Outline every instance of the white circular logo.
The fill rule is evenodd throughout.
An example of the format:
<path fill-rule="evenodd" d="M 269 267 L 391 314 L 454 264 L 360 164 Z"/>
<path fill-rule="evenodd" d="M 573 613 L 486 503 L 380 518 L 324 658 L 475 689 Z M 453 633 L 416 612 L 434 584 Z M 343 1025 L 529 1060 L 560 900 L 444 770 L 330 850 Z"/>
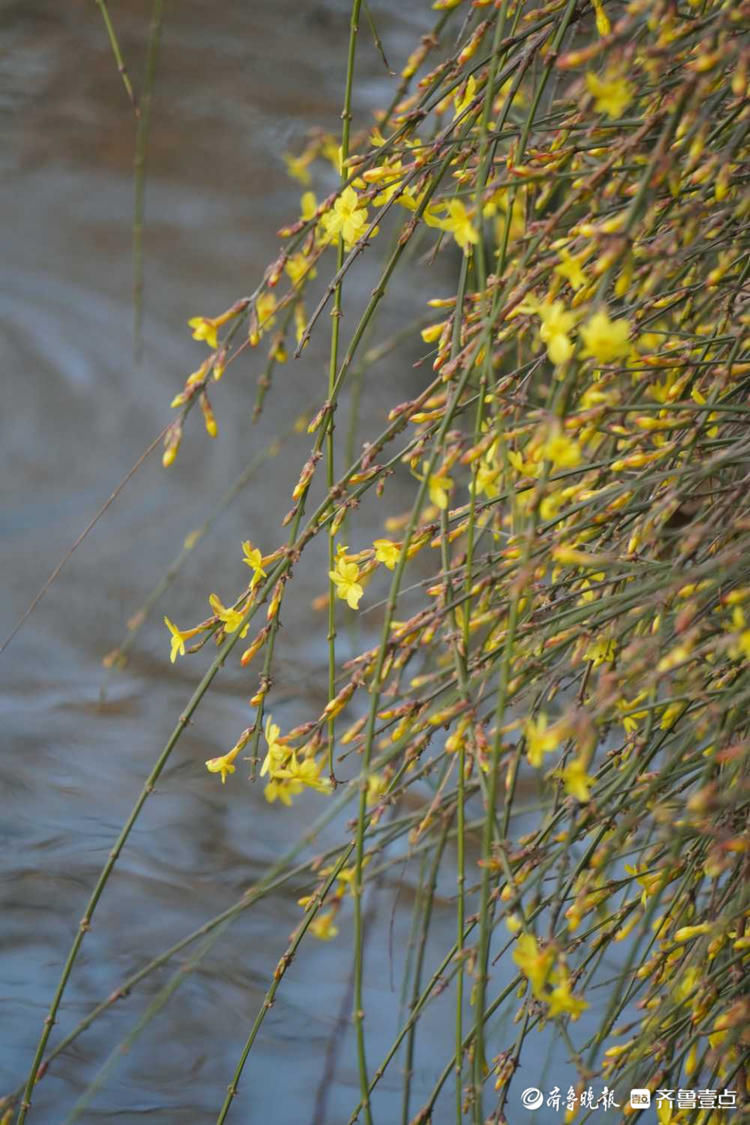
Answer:
<path fill-rule="evenodd" d="M 531 1087 L 524 1090 L 521 1095 L 521 1102 L 524 1108 L 531 1110 L 539 1108 L 542 1104 L 544 1100 L 544 1096 L 541 1090 L 537 1088 Z"/>

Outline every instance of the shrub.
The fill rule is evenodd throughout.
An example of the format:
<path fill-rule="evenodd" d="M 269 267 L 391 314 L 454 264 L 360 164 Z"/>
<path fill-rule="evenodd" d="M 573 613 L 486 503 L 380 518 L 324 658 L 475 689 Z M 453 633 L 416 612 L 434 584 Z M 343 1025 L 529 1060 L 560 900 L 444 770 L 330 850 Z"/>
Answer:
<path fill-rule="evenodd" d="M 232 802 L 246 800 L 244 764 L 283 818 L 306 787 L 354 815 L 324 863 L 309 862 L 299 925 L 279 959 L 218 1117 L 224 1121 L 255 1038 L 302 940 L 342 940 L 337 923 L 352 917 L 353 1022 L 361 1088 L 351 1118 L 375 1119 L 380 1078 L 405 1062 L 404 1120 L 515 1120 L 519 1065 L 534 1080 L 534 1042 L 544 1028 L 569 1058 L 573 1080 L 551 1108 L 584 1121 L 598 1105 L 592 1087 L 626 1107 L 630 1086 L 662 1091 L 658 1119 L 721 1121 L 731 1093 L 690 1103 L 686 1089 L 742 1091 L 747 1003 L 741 972 L 746 959 L 747 775 L 750 634 L 747 298 L 747 48 L 741 37 L 746 7 L 717 0 L 532 3 L 438 0 L 435 26 L 412 53 L 373 129 L 351 120 L 356 47 L 364 7 L 354 0 L 341 136 L 317 135 L 287 163 L 306 187 L 299 218 L 282 231 L 283 246 L 253 292 L 220 315 L 190 320 L 208 353 L 176 398 L 163 463 L 175 462 L 188 415 L 199 406 L 209 435 L 216 432 L 209 396 L 263 352 L 257 410 L 314 333 L 330 333 L 328 377 L 307 430 L 311 442 L 277 544 L 243 543 L 249 581 L 226 606 L 212 595 L 210 616 L 183 630 L 169 621 L 173 659 L 214 644 L 218 651 L 148 780 L 135 816 L 216 674 L 237 656 L 255 683 L 248 723 L 230 750 L 205 762 Z M 396 861 L 389 850 L 397 841 L 423 882 L 407 989 L 411 1001 L 387 1058 L 372 1058 L 365 1007 L 367 891 Z M 309 611 L 328 653 L 328 700 L 297 727 L 282 731 L 274 705 L 274 652 L 285 606 L 317 540 L 326 542 L 322 605 Z M 384 354 L 403 372 L 419 324 L 389 340 L 377 321 L 401 269 L 429 294 L 420 328 L 432 372 L 417 394 L 386 405 L 358 453 L 335 442 L 336 407 Z M 410 1095 L 411 1059 L 436 995 L 449 992 L 455 1012 L 455 1052 L 435 1063 L 435 1089 L 420 1107 Z M 427 975 L 424 953 L 437 881 L 454 886 L 455 942 Z M 378 267 L 378 281 L 353 322 L 341 306 L 362 260 Z M 382 534 L 363 540 L 356 509 L 371 497 L 381 506 Z M 358 614 L 362 649 L 344 659 L 338 634 Z M 403 512 L 390 477 L 408 469 L 412 504 Z M 341 183 L 323 198 L 312 194 L 333 166 Z M 259 903 L 269 882 L 239 901 L 237 913 Z M 86 914 L 88 921 L 113 865 L 110 860 Z"/>

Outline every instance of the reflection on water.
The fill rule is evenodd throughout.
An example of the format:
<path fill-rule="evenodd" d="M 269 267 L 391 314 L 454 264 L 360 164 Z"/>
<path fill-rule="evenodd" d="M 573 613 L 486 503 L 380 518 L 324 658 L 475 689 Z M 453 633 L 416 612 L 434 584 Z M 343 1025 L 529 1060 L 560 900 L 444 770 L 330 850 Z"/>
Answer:
<path fill-rule="evenodd" d="M 6 35 L 0 62 L 0 149 L 3 250 L 0 277 L 5 386 L 2 455 L 3 636 L 7 633 L 63 552 L 165 422 L 168 404 L 198 354 L 184 326 L 189 315 L 219 311 L 253 286 L 276 247 L 275 229 L 296 212 L 298 189 L 287 180 L 280 154 L 318 123 L 337 129 L 349 5 L 342 0 L 307 4 L 234 1 L 168 4 L 153 114 L 147 194 L 145 348 L 141 365 L 132 363 L 131 248 L 133 121 L 95 4 L 26 0 L 1 5 Z M 302 363 L 286 365 L 259 427 L 249 424 L 258 364 L 232 369 L 215 400 L 222 438 L 211 445 L 195 426 L 173 473 L 149 461 L 78 553 L 2 659 L 2 929 L 0 1094 L 15 1087 L 26 1072 L 65 955 L 99 869 L 157 753 L 205 664 L 204 656 L 171 667 L 160 612 L 189 621 L 211 588 L 227 594 L 243 579 L 238 547 L 243 536 L 272 545 L 303 455 L 301 443 L 232 505 L 139 637 L 125 671 L 107 675 L 100 663 L 181 543 L 262 442 L 287 424 L 289 404 L 309 402 L 324 365 L 314 343 Z M 252 787 L 218 786 L 202 768 L 247 722 L 248 678 L 228 667 L 186 734 L 120 859 L 72 977 L 52 1043 L 147 960 L 235 901 L 289 845 L 297 828 Z M 81 1119 L 194 1123 L 212 1121 L 277 959 L 299 915 L 300 884 L 292 881 L 236 920 L 108 1075 Z M 234 1119 L 288 1123 L 309 1121 L 326 1050 L 347 986 L 347 961 L 335 944 L 307 943 L 292 966 L 241 1083 Z M 108 1054 L 131 1031 L 169 977 L 163 969 L 111 1010 L 54 1063 L 35 1093 L 31 1121 L 61 1123 Z M 413 896 L 393 876 L 378 887 L 368 957 L 367 1011 L 375 1058 L 392 1040 Z M 305 633 L 319 581 L 299 575 L 299 620 L 288 619 L 275 716 L 287 726 L 324 695 L 316 641 Z M 451 1018 L 438 1001 L 418 1051 L 414 1089 L 423 1096 L 452 1046 Z M 136 85 L 142 74 L 150 4 L 109 4 Z M 345 1121 L 356 1098 L 356 1063 L 348 1045 L 340 1051 L 324 1120 Z M 399 59 L 427 12 L 377 5 L 386 50 Z M 360 110 L 385 98 L 386 80 L 375 48 L 362 39 Z M 401 1112 L 396 1072 L 383 1082 L 379 1103 L 393 1120 Z M 453 913 L 437 902 L 434 927 L 445 949 Z M 298 808 L 311 819 L 325 804 L 314 795 Z M 322 845 L 339 838 L 341 819 L 323 834 Z M 340 942 L 352 937 L 342 919 Z"/>

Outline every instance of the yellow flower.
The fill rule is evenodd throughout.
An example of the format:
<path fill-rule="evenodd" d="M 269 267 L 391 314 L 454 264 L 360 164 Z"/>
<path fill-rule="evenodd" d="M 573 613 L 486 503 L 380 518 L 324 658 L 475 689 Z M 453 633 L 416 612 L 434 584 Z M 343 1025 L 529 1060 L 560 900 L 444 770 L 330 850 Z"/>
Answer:
<path fill-rule="evenodd" d="M 552 1017 L 564 1014 L 570 1014 L 572 1020 L 577 1020 L 583 1011 L 587 1009 L 589 1005 L 581 998 L 572 994 L 570 990 L 570 981 L 567 971 L 563 968 L 555 968 L 551 974 L 551 982 L 554 986 L 551 992 L 543 997 L 549 1005 L 548 1014 Z"/>
<path fill-rule="evenodd" d="M 750 629 L 745 628 L 746 622 L 745 615 L 741 607 L 735 605 L 732 614 L 732 621 L 733 631 L 737 632 L 737 638 L 730 648 L 729 653 L 733 659 L 739 659 L 743 657 L 750 658 Z"/>
<path fill-rule="evenodd" d="M 670 1125 L 673 1117 L 672 1106 L 666 1099 L 662 1099 L 657 1106 L 657 1119 L 658 1125 Z"/>
<path fill-rule="evenodd" d="M 688 703 L 684 702 L 677 702 L 668 705 L 665 709 L 660 721 L 660 725 L 661 729 L 667 729 L 674 724 L 688 707 Z"/>
<path fill-rule="evenodd" d="M 683 971 L 679 980 L 673 990 L 674 997 L 681 1003 L 691 998 L 702 978 L 702 971 L 696 966 L 692 966 Z"/>
<path fill-rule="evenodd" d="M 294 156 L 290 154 L 283 154 L 283 158 L 289 175 L 307 187 L 311 183 L 311 178 L 308 167 L 314 158 L 314 150 L 310 150 L 298 156 Z"/>
<path fill-rule="evenodd" d="M 611 25 L 608 17 L 604 11 L 602 0 L 592 0 L 593 6 L 595 10 L 595 20 L 598 32 L 603 38 L 611 33 Z"/>
<path fill-rule="evenodd" d="M 249 339 L 251 346 L 256 347 L 263 334 L 271 328 L 275 322 L 275 311 L 277 307 L 277 301 L 274 294 L 265 292 L 258 297 L 255 303 L 254 317 L 251 321 Z"/>
<path fill-rule="evenodd" d="M 262 555 L 259 549 L 253 547 L 251 541 L 247 540 L 242 543 L 243 553 L 243 561 L 253 570 L 253 577 L 251 583 L 251 588 L 254 588 L 260 580 L 266 576 L 266 572 L 262 566 Z"/>
<path fill-rule="evenodd" d="M 194 317 L 188 320 L 188 325 L 193 331 L 193 340 L 204 340 L 210 348 L 216 349 L 218 345 L 217 330 L 239 313 L 237 309 L 233 307 L 219 316 L 212 318 L 201 316 Z"/>
<path fill-rule="evenodd" d="M 400 546 L 385 537 L 374 540 L 373 545 L 375 552 L 375 557 L 378 562 L 384 564 L 389 570 L 393 570 L 397 564 L 400 556 Z"/>
<path fill-rule="evenodd" d="M 648 693 L 644 690 L 636 695 L 631 701 L 624 697 L 616 702 L 616 705 L 621 714 L 623 726 L 627 734 L 637 730 L 639 725 L 639 721 L 647 716 L 648 710 L 640 710 L 636 711 L 632 710 L 647 697 Z"/>
<path fill-rule="evenodd" d="M 364 234 L 368 226 L 367 209 L 352 186 L 345 188 L 334 204 L 333 209 L 323 216 L 321 222 L 328 242 L 332 242 L 340 236 L 343 240 L 345 249 L 350 250 Z"/>
<path fill-rule="evenodd" d="M 543 990 L 555 959 L 555 951 L 550 946 L 540 952 L 535 936 L 529 934 L 523 934 L 517 939 L 516 948 L 513 954 L 513 959 L 530 982 L 534 994 L 541 1000 L 544 996 Z"/>
<path fill-rule="evenodd" d="M 209 602 L 215 614 L 224 625 L 225 632 L 230 634 L 239 629 L 243 621 L 244 613 L 241 611 L 225 607 L 217 595 L 212 593 L 209 597 Z M 249 626 L 246 624 L 240 635 L 242 638 L 246 636 Z"/>
<path fill-rule="evenodd" d="M 624 319 L 611 321 L 606 309 L 600 309 L 581 327 L 581 334 L 584 344 L 584 356 L 591 356 L 600 361 L 606 363 L 616 359 L 626 357 L 630 351 L 629 337 L 630 333 L 630 323 Z"/>
<path fill-rule="evenodd" d="M 587 803 L 590 799 L 590 789 L 595 780 L 587 772 L 585 759 L 579 757 L 570 762 L 563 770 L 562 775 L 566 793 L 574 797 L 581 803 Z"/>
<path fill-rule="evenodd" d="M 286 807 L 291 807 L 292 803 L 292 797 L 302 791 L 303 787 L 302 783 L 297 781 L 283 779 L 279 780 L 273 779 L 264 787 L 264 796 L 269 803 L 274 803 L 278 798 Z"/>
<path fill-rule="evenodd" d="M 542 766 L 544 754 L 556 750 L 560 743 L 562 734 L 558 723 L 548 729 L 548 720 L 546 714 L 540 713 L 537 719 L 530 718 L 525 722 L 524 729 L 527 757 L 533 767 L 538 768 Z"/>
<path fill-rule="evenodd" d="M 708 922 L 695 925 L 682 927 L 675 931 L 673 936 L 676 943 L 681 943 L 692 940 L 694 937 L 702 936 L 711 931 L 712 927 Z"/>
<path fill-rule="evenodd" d="M 499 493 L 499 487 L 501 475 L 501 470 L 490 462 L 483 458 L 478 467 L 474 483 L 474 491 L 478 494 L 484 493 L 490 500 L 496 498 Z"/>
<path fill-rule="evenodd" d="M 561 366 L 568 362 L 573 355 L 574 347 L 569 335 L 575 324 L 575 314 L 565 311 L 562 301 L 541 303 L 536 310 L 542 322 L 539 334 L 542 341 L 546 344 L 548 357 L 557 366 Z"/>
<path fill-rule="evenodd" d="M 164 616 L 164 622 L 171 634 L 171 646 L 170 659 L 173 664 L 178 654 L 185 655 L 185 640 L 188 639 L 189 634 L 178 629 L 171 621 L 168 617 Z"/>
<path fill-rule="evenodd" d="M 404 178 L 406 173 L 403 168 L 401 160 L 392 160 L 377 168 L 369 170 L 363 178 L 368 182 L 381 183 L 382 187 L 373 200 L 373 204 L 377 207 L 382 207 L 397 195 L 397 202 L 411 210 L 416 210 L 417 202 L 413 194 L 409 189 L 404 187 Z"/>
<path fill-rule="evenodd" d="M 479 241 L 478 231 L 471 221 L 468 213 L 462 201 L 458 199 L 452 199 L 447 202 L 448 217 L 441 220 L 440 224 L 441 228 L 452 234 L 456 242 L 465 253 L 470 253 L 471 246 Z"/>
<path fill-rule="evenodd" d="M 225 783 L 227 775 L 235 772 L 234 762 L 240 752 L 245 746 L 250 736 L 250 731 L 245 731 L 233 748 L 225 755 L 210 759 L 205 762 L 206 767 L 209 772 L 220 773 L 222 784 Z"/>
<path fill-rule="evenodd" d="M 554 466 L 562 468 L 575 467 L 581 462 L 582 456 L 580 447 L 577 442 L 567 436 L 557 425 L 550 433 L 540 450 L 542 457 L 551 461 Z"/>
<path fill-rule="evenodd" d="M 587 647 L 584 654 L 585 658 L 592 662 L 594 669 L 603 663 L 611 663 L 615 656 L 617 650 L 615 641 L 611 638 L 602 637 L 591 642 Z"/>
<path fill-rule="evenodd" d="M 287 274 L 290 278 L 295 288 L 303 278 L 313 279 L 317 273 L 316 269 L 312 266 L 309 259 L 303 253 L 298 253 L 290 256 L 286 262 L 284 267 Z"/>
<path fill-rule="evenodd" d="M 448 507 L 450 492 L 453 487 L 453 481 L 448 475 L 442 472 L 431 474 L 428 479 L 428 490 L 430 499 L 433 504 L 440 509 L 444 510 Z M 424 461 L 423 467 L 424 471 L 427 471 L 429 463 Z"/>
<path fill-rule="evenodd" d="M 268 749 L 260 771 L 260 777 L 268 774 L 271 779 L 276 778 L 288 758 L 290 751 L 280 738 L 280 727 L 272 722 L 272 718 L 269 714 L 266 719 L 264 731 Z"/>
<path fill-rule="evenodd" d="M 556 561 L 566 565 L 594 566 L 599 561 L 596 556 L 581 550 L 573 545 L 561 544 L 553 548 L 552 553 L 552 557 Z"/>
<path fill-rule="evenodd" d="M 288 761 L 284 767 L 277 770 L 275 774 L 275 779 L 280 779 L 326 793 L 331 792 L 331 784 L 329 779 L 320 779 L 320 773 L 322 766 L 322 762 L 316 763 L 313 758 L 305 758 L 300 762 L 297 757 L 296 751 L 293 751 Z"/>
<path fill-rule="evenodd" d="M 576 291 L 584 287 L 587 283 L 587 278 L 584 272 L 581 264 L 583 259 L 586 255 L 571 256 L 564 248 L 560 252 L 561 262 L 554 267 L 554 272 L 568 281 L 572 288 Z"/>
<path fill-rule="evenodd" d="M 602 79 L 590 71 L 586 76 L 586 82 L 589 92 L 595 99 L 595 108 L 597 112 L 604 113 L 612 119 L 619 118 L 633 100 L 633 87 L 626 79 L 609 74 Z"/>
<path fill-rule="evenodd" d="M 564 490 L 551 493 L 543 498 L 539 506 L 539 511 L 542 519 L 545 521 L 553 519 L 566 501 L 566 497 L 562 494 Z"/>
<path fill-rule="evenodd" d="M 317 199 L 312 191 L 303 192 L 301 199 L 301 218 L 306 222 L 313 218 L 317 210 Z"/>
<path fill-rule="evenodd" d="M 383 776 L 377 773 L 373 773 L 368 776 L 367 783 L 367 792 L 366 801 L 367 805 L 375 804 L 387 788 L 387 781 Z"/>
<path fill-rule="evenodd" d="M 200 341 L 205 340 L 209 347 L 213 349 L 217 348 L 218 344 L 217 331 L 218 333 L 218 326 L 215 321 L 209 318 L 199 316 L 188 320 L 188 325 L 193 331 L 193 339 Z"/>
<path fill-rule="evenodd" d="M 311 933 L 320 940 L 329 940 L 335 937 L 338 933 L 338 927 L 334 924 L 335 914 L 332 910 L 324 913 L 317 915 L 311 923 L 309 928 Z"/>
<path fill-rule="evenodd" d="M 337 596 L 346 601 L 350 608 L 357 609 L 364 590 L 358 580 L 360 572 L 357 563 L 348 558 L 346 554 L 347 548 L 339 545 L 335 562 L 335 569 L 329 572 L 329 576 L 335 584 Z"/>
<path fill-rule="evenodd" d="M 460 115 L 471 103 L 476 95 L 476 87 L 477 85 L 475 76 L 471 75 L 466 84 L 463 96 L 457 92 L 453 100 L 455 110 L 454 119 Z"/>
<path fill-rule="evenodd" d="M 650 873 L 646 865 L 633 865 L 625 864 L 625 870 L 628 874 L 633 875 L 638 883 L 642 888 L 641 900 L 644 907 L 648 905 L 649 898 L 653 896 L 674 877 L 667 872 L 661 871 L 654 873 Z"/>

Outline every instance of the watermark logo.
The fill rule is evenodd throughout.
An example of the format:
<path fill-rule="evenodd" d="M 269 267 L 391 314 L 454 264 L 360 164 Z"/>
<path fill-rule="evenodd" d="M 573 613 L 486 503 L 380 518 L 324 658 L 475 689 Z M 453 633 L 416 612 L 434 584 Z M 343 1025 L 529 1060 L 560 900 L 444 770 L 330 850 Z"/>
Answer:
<path fill-rule="evenodd" d="M 544 1103 L 544 1094 L 540 1089 L 533 1087 L 529 1087 L 522 1092 L 521 1098 L 521 1102 L 524 1108 L 531 1110 L 539 1108 Z"/>
<path fill-rule="evenodd" d="M 613 1090 L 606 1086 L 596 1090 L 591 1086 L 584 1088 L 570 1086 L 565 1093 L 558 1085 L 545 1091 L 536 1087 L 526 1087 L 519 1096 L 524 1109 L 533 1111 L 545 1106 L 558 1113 L 571 1112 L 578 1109 L 597 1110 L 607 1112 L 621 1107 Z M 654 1091 L 637 1087 L 629 1090 L 629 1105 L 631 1109 L 644 1110 L 654 1106 L 658 1110 L 665 1106 L 679 1110 L 721 1108 L 726 1109 L 737 1108 L 737 1090 L 695 1089 L 658 1089 Z"/>

